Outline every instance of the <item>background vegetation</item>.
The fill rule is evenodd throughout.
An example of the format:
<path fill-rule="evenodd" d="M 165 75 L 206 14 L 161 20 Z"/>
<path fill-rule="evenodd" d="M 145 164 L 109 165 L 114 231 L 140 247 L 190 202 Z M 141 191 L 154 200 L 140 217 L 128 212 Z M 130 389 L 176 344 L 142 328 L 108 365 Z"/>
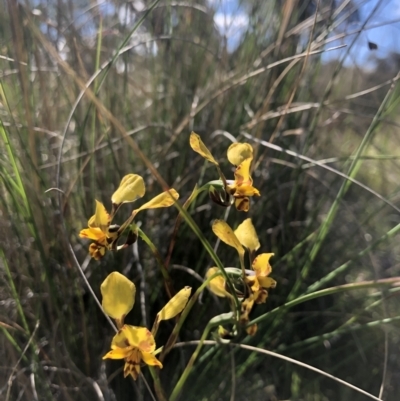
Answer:
<path fill-rule="evenodd" d="M 398 54 L 376 62 L 377 68 L 367 70 L 343 62 L 355 39 L 365 31 L 364 21 L 358 21 L 359 30 L 348 40 L 340 22 L 358 20 L 357 3 L 351 1 L 243 0 L 239 5 L 248 17 L 234 46 L 214 24 L 217 2 L 160 0 L 151 12 L 151 1 L 2 1 L 0 8 L 0 186 L 0 311 L 1 398 L 11 400 L 152 400 L 142 380 L 135 383 L 122 377 L 120 362 L 101 361 L 114 334 L 77 271 L 77 261 L 98 296 L 101 282 L 110 271 L 121 271 L 138 284 L 137 302 L 126 323 L 150 326 L 156 314 L 168 299 L 155 257 L 142 241 L 124 252 L 110 253 L 98 263 L 88 257 L 88 243 L 77 236 L 93 212 L 95 198 L 108 203 L 122 176 L 134 172 L 145 177 L 148 200 L 163 189 L 144 160 L 148 160 L 166 182 L 186 199 L 195 185 L 216 178 L 214 169 L 188 147 L 190 130 L 197 131 L 227 172 L 231 170 L 225 153 L 232 140 L 249 141 L 256 151 L 253 179 L 262 196 L 254 200 L 248 214 L 220 208 L 205 197 L 199 198 L 189 212 L 210 242 L 217 242 L 209 226 L 214 218 L 225 218 L 233 228 L 246 217 L 251 217 L 261 240 L 261 252 L 274 252 L 272 277 L 279 283 L 264 305 L 256 306 L 252 319 L 312 291 L 347 284 L 347 288 L 264 316 L 254 337 L 240 339 L 243 343 L 291 357 L 325 371 L 386 400 L 397 400 L 400 393 L 399 318 L 398 288 L 389 286 L 352 290 L 351 284 L 400 276 L 398 234 L 400 229 L 399 198 L 399 121 Z M 366 396 L 307 369 L 258 352 L 206 345 L 184 388 L 182 400 L 367 400 Z M 191 229 L 182 223 L 170 264 L 175 289 L 189 284 L 196 289 L 212 261 Z M 166 258 L 177 210 L 173 208 L 139 214 L 140 226 Z M 227 310 L 226 305 L 205 292 L 185 323 L 179 342 L 198 340 L 210 318 Z M 167 395 L 172 390 L 195 347 L 184 344 L 169 354 L 160 376 Z M 237 265 L 235 250 L 220 246 L 217 252 L 227 267 Z M 338 44 L 333 35 L 345 41 L 339 57 L 325 63 L 322 54 Z M 166 322 L 157 342 L 161 344 L 173 325 Z M 363 183 L 370 191 L 342 177 L 338 171 Z M 373 60 L 376 43 L 365 41 Z"/>

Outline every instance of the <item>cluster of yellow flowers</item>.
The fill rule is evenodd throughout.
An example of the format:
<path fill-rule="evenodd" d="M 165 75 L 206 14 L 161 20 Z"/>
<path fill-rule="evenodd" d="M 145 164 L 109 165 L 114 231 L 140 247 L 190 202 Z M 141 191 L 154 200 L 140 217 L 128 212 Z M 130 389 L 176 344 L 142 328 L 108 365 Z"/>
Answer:
<path fill-rule="evenodd" d="M 114 224 L 110 225 L 120 207 L 124 203 L 130 203 L 144 196 L 145 192 L 145 187 L 143 178 L 136 174 L 129 174 L 124 176 L 118 188 L 111 197 L 112 207 L 111 216 L 107 211 L 103 204 L 96 200 L 96 207 L 95 214 L 88 220 L 88 228 L 81 230 L 79 234 L 80 237 L 90 239 L 94 241 L 89 248 L 89 252 L 92 257 L 97 260 L 101 259 L 107 250 L 120 250 L 135 242 L 138 237 L 130 229 L 124 245 L 117 245 L 120 237 L 133 221 L 135 216 L 142 210 L 159 208 L 172 206 L 179 197 L 179 195 L 175 189 L 171 189 L 162 193 L 132 212 L 131 216 L 121 225 Z"/>
<path fill-rule="evenodd" d="M 259 249 L 260 245 L 255 229 L 250 219 L 246 219 L 234 232 L 225 221 L 219 220 L 214 221 L 212 229 L 219 239 L 237 250 L 242 270 L 242 281 L 244 285 L 244 291 L 236 291 L 236 296 L 240 297 L 241 307 L 240 323 L 245 324 L 249 321 L 249 314 L 253 307 L 254 303 L 264 303 L 268 295 L 267 289 L 276 287 L 276 281 L 268 277 L 272 270 L 269 261 L 274 253 L 263 253 L 254 258 L 254 252 Z M 192 133 L 190 137 L 190 146 L 198 153 L 217 167 L 223 187 L 225 193 L 217 197 L 213 186 L 210 193 L 212 199 L 218 203 L 227 205 L 231 203 L 230 196 L 232 197 L 237 210 L 248 212 L 250 204 L 249 196 L 260 196 L 259 191 L 253 185 L 253 181 L 250 174 L 250 169 L 253 158 L 253 147 L 247 143 L 234 143 L 227 149 L 227 158 L 236 168 L 233 181 L 227 181 L 220 169 L 219 164 L 197 134 Z M 231 294 L 227 291 L 225 278 L 220 275 L 213 278 L 220 270 L 216 267 L 211 267 L 206 274 L 206 278 L 210 278 L 209 289 L 218 296 L 231 298 Z M 245 248 L 249 253 L 251 264 L 251 270 L 246 270 L 244 266 L 244 260 Z M 255 324 L 247 330 L 249 334 L 254 334 L 257 328 Z"/>
<path fill-rule="evenodd" d="M 118 272 L 112 272 L 104 281 L 101 286 L 102 300 L 102 305 L 105 313 L 115 320 L 119 331 L 113 338 L 111 344 L 111 350 L 102 359 L 125 359 L 124 373 L 124 377 L 131 375 L 135 381 L 140 373 L 140 366 L 142 361 L 149 366 L 156 366 L 162 369 L 162 364 L 155 356 L 159 351 L 156 350 L 155 336 L 157 332 L 159 323 L 163 320 L 169 320 L 181 313 L 188 301 L 191 291 L 191 287 L 185 287 L 172 298 L 157 315 L 151 332 L 145 327 L 139 327 L 124 324 L 124 319 L 134 305 L 136 290 L 135 284 Z"/>
<path fill-rule="evenodd" d="M 190 145 L 194 151 L 198 153 L 207 160 L 216 166 L 222 183 L 225 194 L 220 198 L 220 202 L 217 201 L 217 197 L 214 192 L 210 193 L 212 199 L 222 205 L 230 204 L 229 196 L 232 196 L 237 210 L 247 212 L 249 209 L 249 197 L 254 196 L 260 196 L 259 192 L 253 185 L 253 181 L 250 175 L 250 168 L 253 157 L 253 149 L 251 145 L 247 143 L 234 143 L 227 149 L 227 157 L 230 163 L 237 167 L 234 174 L 235 180 L 228 181 L 223 174 L 218 163 L 198 135 L 192 132 L 190 139 Z M 228 200 L 225 199 L 227 195 Z M 213 186 L 211 191 L 213 191 Z"/>
<path fill-rule="evenodd" d="M 236 320 L 239 325 L 244 326 L 249 334 L 254 334 L 257 329 L 256 325 L 248 326 L 249 316 L 254 304 L 264 303 L 268 295 L 267 290 L 276 286 L 276 282 L 268 276 L 272 270 L 269 263 L 272 253 L 262 253 L 255 257 L 255 253 L 260 247 L 260 243 L 250 218 L 241 223 L 234 232 L 224 220 L 213 221 L 212 230 L 220 240 L 236 249 L 239 256 L 240 268 L 224 268 L 222 272 L 217 266 L 207 270 L 206 277 L 210 291 L 220 297 L 228 298 L 231 302 L 231 309 L 236 312 Z M 111 343 L 111 350 L 102 359 L 125 359 L 124 376 L 131 375 L 135 380 L 140 372 L 141 363 L 162 368 L 162 364 L 155 356 L 161 351 L 156 349 L 155 337 L 160 321 L 173 318 L 183 311 L 187 304 L 191 291 L 191 287 L 185 287 L 175 295 L 157 315 L 151 332 L 145 327 L 138 327 L 123 324 L 125 317 L 134 304 L 136 290 L 134 283 L 118 272 L 112 272 L 101 285 L 102 305 L 105 313 L 115 320 L 118 330 Z M 160 194 L 133 211 L 126 221 L 119 225 L 112 222 L 122 204 L 133 202 L 145 195 L 145 187 L 143 178 L 136 174 L 128 174 L 122 179 L 118 188 L 111 197 L 112 208 L 110 215 L 103 204 L 96 200 L 95 214 L 88 220 L 88 227 L 80 231 L 80 237 L 93 240 L 89 247 L 89 253 L 97 261 L 104 256 L 107 250 L 118 251 L 134 243 L 138 237 L 133 218 L 142 210 L 172 206 L 180 196 L 174 188 Z M 237 210 L 248 212 L 250 205 L 250 196 L 260 196 L 260 192 L 253 185 L 250 169 L 253 158 L 253 147 L 247 143 L 234 143 L 227 149 L 227 159 L 236 167 L 233 180 L 227 180 L 222 172 L 219 164 L 197 134 L 190 134 L 190 145 L 194 151 L 216 166 L 220 179 L 209 182 L 203 187 L 208 189 L 212 200 L 222 206 L 234 204 Z M 246 269 L 244 257 L 246 249 L 249 255 L 251 269 Z M 221 327 L 219 333 L 223 336 L 227 331 Z M 184 206 L 194 199 L 195 191 Z M 239 277 L 240 287 L 236 286 Z M 235 286 L 229 281 L 235 281 Z"/>
<path fill-rule="evenodd" d="M 259 249 L 260 243 L 254 227 L 249 217 L 241 223 L 234 232 L 224 220 L 217 220 L 213 222 L 212 230 L 220 240 L 236 249 L 238 253 L 242 271 L 242 281 L 244 285 L 244 290 L 237 291 L 236 294 L 241 300 L 241 307 L 240 322 L 245 325 L 249 320 L 249 316 L 254 304 L 265 303 L 268 295 L 267 289 L 276 287 L 276 281 L 267 276 L 273 271 L 268 260 L 275 254 L 271 253 L 262 253 L 255 257 L 255 251 Z M 231 298 L 233 296 L 226 290 L 226 281 L 220 274 L 209 281 L 209 289 L 218 296 Z M 244 262 L 245 249 L 248 251 L 251 262 L 251 270 L 245 269 Z M 210 278 L 218 273 L 218 267 L 212 267 L 206 272 L 206 277 Z M 248 334 L 255 334 L 257 327 L 254 325 L 248 329 Z M 229 269 L 233 273 L 240 269 Z"/>

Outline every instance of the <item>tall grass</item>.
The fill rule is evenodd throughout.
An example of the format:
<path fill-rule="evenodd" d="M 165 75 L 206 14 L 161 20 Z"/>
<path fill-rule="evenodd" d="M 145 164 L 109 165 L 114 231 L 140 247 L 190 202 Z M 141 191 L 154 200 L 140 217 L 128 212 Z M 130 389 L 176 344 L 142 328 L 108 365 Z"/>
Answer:
<path fill-rule="evenodd" d="M 400 229 L 398 207 L 400 165 L 398 151 L 398 65 L 387 63 L 385 70 L 370 72 L 340 62 L 352 44 L 340 49 L 341 57 L 325 64 L 320 55 L 334 46 L 330 37 L 341 32 L 337 22 L 355 15 L 352 1 L 341 13 L 327 2 L 243 1 L 239 12 L 248 15 L 248 22 L 234 49 L 214 24 L 216 10 L 206 1 L 107 2 L 89 3 L 70 0 L 55 2 L 18 2 L 7 0 L 0 9 L 0 93 L 1 173 L 0 220 L 1 373 L 0 394 L 7 400 L 149 400 L 156 396 L 150 372 L 143 368 L 144 377 L 135 382 L 123 378 L 120 361 L 102 361 L 114 334 L 88 287 L 100 298 L 100 285 L 109 272 L 120 271 L 137 284 L 138 294 L 135 307 L 126 323 L 150 327 L 155 315 L 169 299 L 158 263 L 167 261 L 177 212 L 176 207 L 140 213 L 137 223 L 158 251 L 157 256 L 142 238 L 133 246 L 95 261 L 87 254 L 88 243 L 77 235 L 94 211 L 95 198 L 110 206 L 110 198 L 123 176 L 133 172 L 144 177 L 147 190 L 145 201 L 169 186 L 178 189 L 182 205 L 196 186 L 217 178 L 215 168 L 189 149 L 189 133 L 197 131 L 227 173 L 233 168 L 226 160 L 226 150 L 233 140 L 250 142 L 255 150 L 253 179 L 262 196 L 253 200 L 248 214 L 214 205 L 203 192 L 191 205 L 177 232 L 168 270 L 175 290 L 189 284 L 196 291 L 213 261 L 210 255 L 217 240 L 210 227 L 213 219 L 226 219 L 232 228 L 250 216 L 261 240 L 261 252 L 274 252 L 272 275 L 279 285 L 271 291 L 266 304 L 256 305 L 250 318 L 259 325 L 254 337 L 242 335 L 231 346 L 218 344 L 210 333 L 182 387 L 181 399 L 200 400 L 294 399 L 315 400 L 368 400 L 368 396 L 316 371 L 279 358 L 277 354 L 309 365 L 387 401 L 399 399 L 399 306 L 396 282 L 399 273 L 397 233 Z M 164 389 L 167 399 L 173 392 L 211 318 L 230 310 L 225 302 L 206 291 L 194 305 L 182 327 L 176 347 L 166 356 L 158 385 Z M 224 266 L 237 266 L 236 252 L 222 244 L 214 248 Z M 164 322 L 156 342 L 164 345 L 174 324 Z"/>

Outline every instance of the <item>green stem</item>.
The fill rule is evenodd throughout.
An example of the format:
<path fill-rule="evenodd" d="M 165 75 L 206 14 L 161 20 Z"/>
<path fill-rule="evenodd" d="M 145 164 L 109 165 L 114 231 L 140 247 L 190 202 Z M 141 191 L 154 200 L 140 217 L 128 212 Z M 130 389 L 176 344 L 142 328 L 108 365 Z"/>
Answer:
<path fill-rule="evenodd" d="M 165 264 L 166 269 L 168 269 L 172 255 L 173 250 L 175 245 L 175 240 L 182 220 L 182 216 L 180 212 L 176 219 L 173 232 L 171 238 L 166 259 Z M 206 189 L 206 186 L 202 186 L 201 188 L 197 188 L 197 185 L 196 185 L 188 199 L 185 202 L 182 207 L 184 210 L 188 210 L 189 207 L 199 194 Z"/>
<path fill-rule="evenodd" d="M 173 390 L 169 399 L 169 401 L 176 401 L 178 398 L 188 377 L 201 350 L 204 342 L 209 334 L 212 328 L 216 327 L 222 324 L 230 323 L 234 322 L 231 313 L 226 313 L 218 316 L 210 320 L 205 329 L 198 344 L 187 365 L 185 369 Z"/>
<path fill-rule="evenodd" d="M 158 367 L 148 366 L 150 373 L 152 377 L 156 394 L 159 401 L 167 401 L 167 398 L 164 390 L 159 377 L 158 372 L 159 368 Z"/>
<path fill-rule="evenodd" d="M 232 295 L 235 305 L 235 309 L 240 312 L 240 303 L 237 297 L 236 292 L 234 286 L 223 265 L 221 261 L 214 251 L 213 248 L 200 229 L 189 213 L 177 202 L 175 202 L 175 205 L 179 211 L 183 216 L 185 220 L 188 225 L 200 240 L 204 248 L 209 254 L 220 271 L 225 280 L 228 287 Z"/>
<path fill-rule="evenodd" d="M 182 326 L 188 315 L 201 293 L 209 283 L 211 280 L 220 275 L 219 271 L 208 278 L 203 283 L 196 291 L 190 299 L 187 304 L 185 308 L 181 314 L 178 321 L 175 326 L 161 354 L 160 359 L 162 361 L 173 346 L 178 336 Z M 153 334 L 155 336 L 156 334 L 156 330 Z"/>
<path fill-rule="evenodd" d="M 139 228 L 136 225 L 136 228 L 141 239 L 147 244 L 154 255 L 159 265 L 161 272 L 165 281 L 171 282 L 171 280 L 168 271 L 165 266 L 161 256 L 157 248 L 147 235 Z"/>

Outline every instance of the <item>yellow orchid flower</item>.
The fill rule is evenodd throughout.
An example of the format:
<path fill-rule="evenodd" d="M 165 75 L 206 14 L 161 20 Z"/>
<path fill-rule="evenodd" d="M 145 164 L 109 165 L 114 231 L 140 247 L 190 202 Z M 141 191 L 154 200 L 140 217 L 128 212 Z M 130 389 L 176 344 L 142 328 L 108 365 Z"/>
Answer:
<path fill-rule="evenodd" d="M 273 271 L 268 260 L 275 254 L 271 253 L 264 253 L 259 255 L 253 260 L 252 269 L 254 271 L 254 275 L 247 275 L 246 280 L 253 292 L 254 296 L 254 303 L 264 303 L 268 295 L 267 288 L 276 288 L 276 281 L 267 276 Z M 260 243 L 257 234 L 250 218 L 248 218 L 241 223 L 234 232 L 240 243 L 251 252 L 258 250 L 260 246 Z"/>
<path fill-rule="evenodd" d="M 124 325 L 112 339 L 111 350 L 107 354 L 103 356 L 103 359 L 125 359 L 124 372 L 124 377 L 131 375 L 135 381 L 140 374 L 141 364 L 143 362 L 150 366 L 157 366 L 162 369 L 163 365 L 153 354 L 155 350 L 156 346 L 155 340 L 151 332 L 147 328 L 128 325 Z"/>
<path fill-rule="evenodd" d="M 90 239 L 94 241 L 89 248 L 89 252 L 92 257 L 97 260 L 101 259 L 104 255 L 106 250 L 109 246 L 109 245 L 116 236 L 116 232 L 110 231 L 111 218 L 106 209 L 102 203 L 96 200 L 96 207 L 95 214 L 89 219 L 88 224 L 88 228 L 81 230 L 79 234 L 80 237 Z"/>
<path fill-rule="evenodd" d="M 135 300 L 136 288 L 134 283 L 118 272 L 111 272 L 103 282 L 100 287 L 102 296 L 102 305 L 104 310 L 107 315 L 116 320 L 118 327 L 122 327 L 124 318 L 133 307 Z"/>
<path fill-rule="evenodd" d="M 101 292 L 103 297 L 102 304 L 105 313 L 116 320 L 119 331 L 113 338 L 111 344 L 111 349 L 107 354 L 103 356 L 103 359 L 125 359 L 124 373 L 124 377 L 131 375 L 135 381 L 140 373 L 141 363 L 162 368 L 161 362 L 155 357 L 154 353 L 156 346 L 154 337 L 160 321 L 174 318 L 185 309 L 191 292 L 191 287 L 186 286 L 171 299 L 158 314 L 154 323 L 152 333 L 147 328 L 128 325 L 124 325 L 124 319 L 126 315 L 132 308 L 134 304 L 136 289 L 134 283 L 118 272 L 111 272 L 101 285 Z"/>
<path fill-rule="evenodd" d="M 268 276 L 273 271 L 269 262 L 270 258 L 275 255 L 272 253 L 262 253 L 255 258 L 252 264 L 252 268 L 255 274 L 253 275 L 248 275 L 246 278 L 247 283 L 249 284 L 252 290 L 254 297 L 254 302 L 258 304 L 261 303 L 265 303 L 266 299 L 268 295 L 267 289 L 276 287 L 277 282 Z"/>
<path fill-rule="evenodd" d="M 192 132 L 190 136 L 190 145 L 194 151 L 198 153 L 207 160 L 216 166 L 224 187 L 226 193 L 234 198 L 234 202 L 238 211 L 248 211 L 250 202 L 249 197 L 254 196 L 260 196 L 260 192 L 253 185 L 253 181 L 250 175 L 250 166 L 253 159 L 253 149 L 251 145 L 247 143 L 234 143 L 228 148 L 227 157 L 230 163 L 237 166 L 234 175 L 235 179 L 228 183 L 220 168 L 219 164 L 212 155 L 209 150 L 202 141 L 199 135 Z M 217 203 L 226 206 L 228 205 L 224 197 L 218 196 L 216 188 L 210 186 L 210 190 L 211 199 Z"/>
<path fill-rule="evenodd" d="M 252 263 L 252 274 L 247 274 L 248 270 L 245 271 L 243 266 L 243 277 L 251 289 L 252 299 L 248 298 L 246 304 L 246 310 L 249 311 L 254 303 L 264 303 L 268 295 L 267 288 L 276 288 L 276 281 L 267 276 L 273 271 L 268 260 L 275 254 L 271 253 L 264 253 L 257 256 Z M 213 232 L 225 243 L 235 248 L 238 252 L 241 265 L 243 264 L 244 246 L 251 252 L 258 249 L 260 245 L 255 229 L 250 219 L 245 219 L 234 232 L 224 220 L 215 220 L 212 226 Z M 246 316 L 250 312 L 246 312 Z M 215 284 L 219 283 L 216 280 Z M 213 292 L 219 295 L 214 290 Z"/>
<path fill-rule="evenodd" d="M 90 239 L 94 241 L 89 247 L 89 252 L 92 257 L 97 260 L 101 259 L 105 254 L 106 250 L 119 250 L 128 246 L 135 242 L 137 237 L 134 233 L 130 232 L 124 245 L 117 246 L 118 240 L 124 231 L 132 222 L 136 214 L 140 211 L 146 209 L 151 209 L 171 206 L 180 197 L 175 189 L 171 189 L 158 195 L 151 200 L 132 212 L 132 215 L 127 219 L 123 225 L 111 225 L 112 220 L 120 206 L 124 203 L 130 203 L 144 196 L 145 192 L 145 188 L 143 178 L 136 174 L 128 174 L 122 178 L 121 182 L 117 190 L 113 194 L 111 198 L 112 206 L 112 212 L 110 216 L 103 204 L 96 200 L 96 208 L 95 215 L 90 218 L 88 222 L 88 228 L 81 230 L 79 234 L 80 237 Z"/>
<path fill-rule="evenodd" d="M 253 181 L 250 175 L 250 166 L 253 158 L 251 157 L 246 159 L 240 164 L 237 167 L 234 174 L 235 178 L 234 182 L 232 184 L 228 184 L 226 188 L 227 192 L 234 197 L 235 201 L 236 210 L 248 212 L 250 203 L 249 197 L 254 196 L 260 196 L 260 192 L 253 185 Z"/>

